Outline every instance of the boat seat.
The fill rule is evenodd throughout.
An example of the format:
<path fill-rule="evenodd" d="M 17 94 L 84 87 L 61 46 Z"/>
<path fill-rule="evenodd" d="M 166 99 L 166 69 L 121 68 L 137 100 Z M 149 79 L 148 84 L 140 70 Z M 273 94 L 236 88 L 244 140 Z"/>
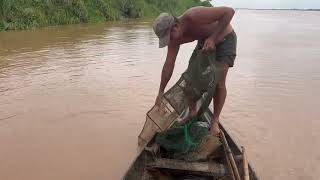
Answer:
<path fill-rule="evenodd" d="M 223 164 L 216 163 L 212 162 L 188 162 L 181 160 L 172 159 L 160 158 L 156 158 L 153 162 L 146 164 L 146 168 L 150 170 L 155 169 L 162 169 L 164 170 L 171 171 L 188 172 L 188 174 L 192 174 L 209 176 L 220 177 L 224 176 L 228 173 L 227 170 Z"/>

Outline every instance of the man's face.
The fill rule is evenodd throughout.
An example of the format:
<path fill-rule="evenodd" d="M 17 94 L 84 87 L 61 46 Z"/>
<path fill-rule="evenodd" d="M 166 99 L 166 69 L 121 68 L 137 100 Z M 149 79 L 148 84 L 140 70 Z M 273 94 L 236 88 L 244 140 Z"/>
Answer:
<path fill-rule="evenodd" d="M 171 29 L 170 36 L 170 40 L 176 41 L 180 39 L 182 34 L 181 32 L 181 28 L 180 28 L 179 24 L 175 24 Z"/>

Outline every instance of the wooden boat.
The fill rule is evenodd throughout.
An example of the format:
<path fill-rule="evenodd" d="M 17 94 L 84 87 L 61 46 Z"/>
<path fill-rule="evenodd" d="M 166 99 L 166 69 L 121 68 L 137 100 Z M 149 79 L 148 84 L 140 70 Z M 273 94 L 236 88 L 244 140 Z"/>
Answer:
<path fill-rule="evenodd" d="M 219 162 L 211 161 L 196 163 L 184 162 L 180 160 L 170 162 L 170 160 L 159 157 L 154 157 L 147 147 L 151 147 L 155 144 L 152 142 L 146 147 L 142 151 L 137 157 L 124 175 L 123 180 L 152 180 L 152 177 L 146 177 L 148 172 L 148 168 L 157 168 L 163 170 L 167 173 L 167 172 L 172 173 L 171 178 L 174 177 L 173 179 L 178 179 L 179 176 L 181 180 L 197 180 L 214 179 L 232 180 L 232 179 L 226 169 L 227 167 L 226 162 L 222 163 L 223 167 L 224 168 L 218 167 L 222 164 Z M 221 129 L 224 133 L 233 154 L 237 157 L 241 156 L 241 150 L 223 126 L 221 126 Z M 249 174 L 250 180 L 258 180 L 258 177 L 253 169 L 249 164 Z M 241 167 L 239 160 L 237 161 L 238 167 Z M 239 168 L 239 172 L 242 172 L 241 168 Z M 161 165 L 166 166 L 168 167 L 161 167 Z M 163 178 L 170 179 L 169 177 L 165 177 Z"/>
<path fill-rule="evenodd" d="M 174 179 L 183 180 L 204 180 L 208 179 L 221 180 L 233 180 L 232 171 L 230 171 L 230 166 L 226 153 L 220 153 L 221 155 L 214 158 L 209 158 L 209 160 L 200 162 L 189 162 L 182 160 L 171 158 L 166 156 L 166 152 L 155 143 L 155 136 L 157 132 L 160 132 L 170 127 L 173 121 L 175 121 L 183 111 L 185 104 L 185 96 L 183 93 L 183 89 L 185 85 L 185 80 L 182 77 L 169 91 L 165 93 L 163 103 L 163 112 L 158 113 L 154 106 L 147 114 L 147 119 L 141 134 L 139 136 L 139 140 L 143 138 L 143 142 L 138 143 L 143 147 L 142 149 L 127 171 L 122 179 L 125 180 L 170 180 Z M 220 128 L 222 131 L 233 155 L 239 173 L 241 177 L 247 177 L 242 179 L 258 180 L 258 178 L 250 164 L 245 168 L 243 168 L 242 163 L 244 162 L 241 150 L 224 127 L 220 123 Z M 199 109 L 199 112 L 203 111 L 199 117 L 209 122 L 212 113 L 207 107 L 203 110 Z M 249 174 L 244 175 L 243 171 L 249 170 Z"/>

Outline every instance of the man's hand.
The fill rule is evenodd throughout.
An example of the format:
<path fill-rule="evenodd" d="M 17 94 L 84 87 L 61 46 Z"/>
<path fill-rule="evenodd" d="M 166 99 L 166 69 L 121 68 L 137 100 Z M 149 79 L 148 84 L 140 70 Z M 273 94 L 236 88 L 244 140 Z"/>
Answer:
<path fill-rule="evenodd" d="M 204 45 L 202 49 L 203 51 L 207 52 L 215 49 L 216 43 L 214 40 L 214 38 L 210 37 L 206 39 L 204 43 Z"/>
<path fill-rule="evenodd" d="M 164 92 L 163 94 L 163 92 L 159 92 L 157 98 L 156 99 L 155 106 L 160 107 L 162 100 Z"/>

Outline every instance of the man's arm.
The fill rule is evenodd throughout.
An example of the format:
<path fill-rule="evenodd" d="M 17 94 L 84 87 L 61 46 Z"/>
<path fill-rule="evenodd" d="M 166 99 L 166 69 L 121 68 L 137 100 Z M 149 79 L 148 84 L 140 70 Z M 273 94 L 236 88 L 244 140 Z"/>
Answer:
<path fill-rule="evenodd" d="M 175 63 L 176 57 L 178 53 L 179 49 L 179 45 L 173 45 L 175 46 L 169 45 L 168 48 L 167 56 L 162 70 L 161 81 L 159 90 L 158 95 L 156 99 L 155 105 L 158 106 L 160 105 L 165 88 L 172 75 Z"/>
<path fill-rule="evenodd" d="M 217 28 L 214 32 L 214 33 L 209 37 L 213 39 L 213 41 L 217 41 L 223 31 L 230 23 L 233 17 L 235 12 L 233 8 L 227 7 L 194 7 L 196 8 L 191 8 L 187 14 L 187 15 L 193 23 L 201 25 L 206 24 L 210 24 L 216 22 L 218 22 Z"/>
<path fill-rule="evenodd" d="M 176 58 L 179 50 L 179 46 L 177 45 L 170 46 L 169 44 L 168 49 L 166 60 L 163 67 L 162 71 L 161 80 L 159 91 L 159 93 L 164 93 L 165 88 L 172 75 L 175 63 Z"/>

